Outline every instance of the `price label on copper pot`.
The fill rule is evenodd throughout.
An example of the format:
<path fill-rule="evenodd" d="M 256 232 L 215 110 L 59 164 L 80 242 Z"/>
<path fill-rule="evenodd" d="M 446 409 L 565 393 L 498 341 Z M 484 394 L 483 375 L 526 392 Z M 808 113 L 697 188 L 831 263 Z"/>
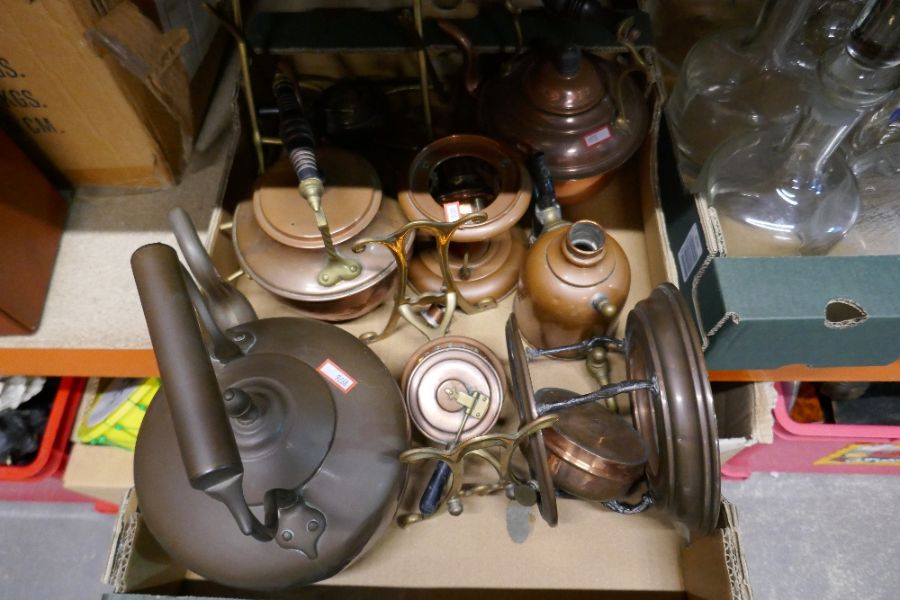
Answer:
<path fill-rule="evenodd" d="M 608 125 L 604 125 L 604 126 L 587 134 L 583 138 L 584 142 L 587 147 L 591 148 L 607 141 L 612 138 L 612 134 Z"/>
<path fill-rule="evenodd" d="M 330 359 L 326 359 L 316 370 L 321 375 L 345 393 L 349 393 L 357 384 L 358 382 L 339 366 Z"/>

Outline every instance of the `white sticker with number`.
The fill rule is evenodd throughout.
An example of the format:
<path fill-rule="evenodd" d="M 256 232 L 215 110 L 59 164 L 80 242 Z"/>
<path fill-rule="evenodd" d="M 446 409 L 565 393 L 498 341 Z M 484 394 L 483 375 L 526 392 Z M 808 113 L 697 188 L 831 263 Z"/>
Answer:
<path fill-rule="evenodd" d="M 604 125 L 604 126 L 584 136 L 583 141 L 589 148 L 602 143 L 612 138 L 612 134 L 608 125 Z"/>
<path fill-rule="evenodd" d="M 317 369 L 316 371 L 345 393 L 349 392 L 359 383 L 345 371 L 330 359 L 326 359 Z"/>

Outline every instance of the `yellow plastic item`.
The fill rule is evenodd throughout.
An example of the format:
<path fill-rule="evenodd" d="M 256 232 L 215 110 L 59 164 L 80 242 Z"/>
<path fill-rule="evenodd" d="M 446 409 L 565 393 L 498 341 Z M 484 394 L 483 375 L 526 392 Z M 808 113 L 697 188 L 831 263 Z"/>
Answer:
<path fill-rule="evenodd" d="M 115 446 L 133 451 L 136 441 L 139 428 L 147 408 L 161 385 L 158 377 L 147 379 L 115 379 L 110 381 L 103 390 L 98 392 L 91 401 L 80 422 L 77 434 L 79 441 L 90 444 Z"/>

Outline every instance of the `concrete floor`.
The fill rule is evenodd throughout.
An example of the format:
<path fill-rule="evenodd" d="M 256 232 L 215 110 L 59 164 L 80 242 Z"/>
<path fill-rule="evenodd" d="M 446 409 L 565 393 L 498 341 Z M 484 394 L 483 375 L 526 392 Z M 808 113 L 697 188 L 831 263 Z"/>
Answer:
<path fill-rule="evenodd" d="M 756 474 L 744 482 L 723 482 L 723 493 L 739 507 L 742 538 L 756 600 L 894 600 L 900 596 L 900 521 L 895 503 L 900 496 L 900 477 L 846 476 L 791 474 Z M 99 580 L 104 569 L 113 526 L 114 517 L 95 513 L 89 504 L 0 503 L 0 599 L 5 600 L 98 600 L 107 589 Z"/>

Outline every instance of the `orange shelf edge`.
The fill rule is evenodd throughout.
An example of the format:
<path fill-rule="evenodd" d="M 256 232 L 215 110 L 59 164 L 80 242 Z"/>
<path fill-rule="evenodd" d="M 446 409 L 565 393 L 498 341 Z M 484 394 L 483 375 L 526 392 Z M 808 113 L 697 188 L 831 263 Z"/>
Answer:
<path fill-rule="evenodd" d="M 804 381 L 900 381 L 900 360 L 886 365 L 814 368 L 804 365 L 789 365 L 773 369 L 721 371 L 709 371 L 710 381 L 728 382 Z"/>
<path fill-rule="evenodd" d="M 159 371 L 152 349 L 84 349 L 34 348 L 22 349 L 0 348 L 0 374 L 11 375 L 97 377 L 148 377 L 158 375 Z"/>

